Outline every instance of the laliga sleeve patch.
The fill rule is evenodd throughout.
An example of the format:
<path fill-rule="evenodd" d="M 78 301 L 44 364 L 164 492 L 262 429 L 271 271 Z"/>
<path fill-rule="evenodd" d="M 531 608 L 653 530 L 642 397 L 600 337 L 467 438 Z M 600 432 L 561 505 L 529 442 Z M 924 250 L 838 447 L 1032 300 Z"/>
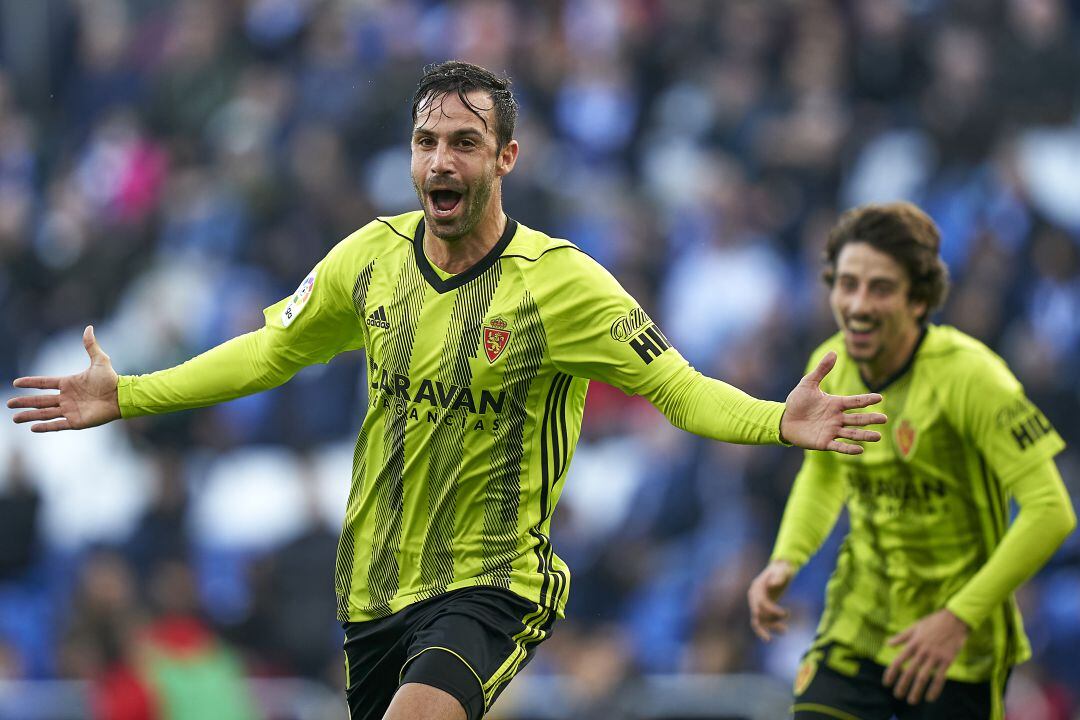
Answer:
<path fill-rule="evenodd" d="M 288 327 L 302 311 L 306 305 L 311 295 L 315 282 L 317 270 L 313 270 L 304 280 L 297 289 L 292 298 L 281 314 L 281 322 L 284 327 Z"/>

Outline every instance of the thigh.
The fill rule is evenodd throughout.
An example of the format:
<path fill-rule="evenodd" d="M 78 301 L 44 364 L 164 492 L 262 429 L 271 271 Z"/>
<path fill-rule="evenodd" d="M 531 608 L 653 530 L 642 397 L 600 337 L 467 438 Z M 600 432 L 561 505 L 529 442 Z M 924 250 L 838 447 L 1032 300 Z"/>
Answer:
<path fill-rule="evenodd" d="M 482 717 L 509 682 L 532 658 L 537 646 L 549 636 L 555 618 L 553 612 L 526 601 L 505 590 L 484 587 L 456 591 L 413 632 L 405 665 L 401 670 L 401 683 L 417 682 L 444 690 L 459 699 L 470 720 Z"/>
<path fill-rule="evenodd" d="M 398 688 L 400 669 L 407 656 L 406 627 L 399 616 L 391 616 L 385 619 L 345 624 L 345 642 L 346 696 L 350 720 L 381 720 Z"/>
<path fill-rule="evenodd" d="M 940 697 L 934 702 L 923 702 L 914 706 L 898 701 L 897 717 L 901 720 L 1003 720 L 1004 683 L 968 683 L 949 680 L 946 684 Z"/>
<path fill-rule="evenodd" d="M 466 713 L 459 699 L 444 691 L 424 684 L 407 682 L 398 689 L 385 715 L 383 720 L 466 720 Z"/>
<path fill-rule="evenodd" d="M 835 720 L 889 720 L 893 716 L 892 697 L 889 690 L 881 682 L 884 668 L 866 659 L 855 656 L 845 647 L 833 643 L 809 650 L 803 659 L 796 677 L 792 712 L 795 720 L 819 720 L 827 718 Z"/>

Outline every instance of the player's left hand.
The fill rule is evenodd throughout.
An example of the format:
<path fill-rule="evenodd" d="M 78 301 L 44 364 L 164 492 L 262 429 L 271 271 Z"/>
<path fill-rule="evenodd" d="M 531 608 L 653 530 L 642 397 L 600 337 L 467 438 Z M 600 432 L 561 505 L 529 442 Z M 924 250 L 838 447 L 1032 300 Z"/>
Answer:
<path fill-rule="evenodd" d="M 782 439 L 796 446 L 814 450 L 826 450 L 853 455 L 863 453 L 863 447 L 850 442 L 841 442 L 840 438 L 857 441 L 876 442 L 880 440 L 880 432 L 861 429 L 865 425 L 883 424 L 888 420 L 883 413 L 845 413 L 851 409 L 864 408 L 880 402 L 883 398 L 876 393 L 847 396 L 836 396 L 827 394 L 820 390 L 820 383 L 834 366 L 837 358 L 835 352 L 829 352 L 813 371 L 806 375 L 787 397 L 786 408 L 781 420 L 780 429 Z"/>
<path fill-rule="evenodd" d="M 914 705 L 922 701 L 925 689 L 925 699 L 929 702 L 936 700 L 944 689 L 947 671 L 969 635 L 969 627 L 948 609 L 942 609 L 920 620 L 888 640 L 890 646 L 905 646 L 885 671 L 883 678 L 884 686 L 894 686 L 894 696 Z"/>

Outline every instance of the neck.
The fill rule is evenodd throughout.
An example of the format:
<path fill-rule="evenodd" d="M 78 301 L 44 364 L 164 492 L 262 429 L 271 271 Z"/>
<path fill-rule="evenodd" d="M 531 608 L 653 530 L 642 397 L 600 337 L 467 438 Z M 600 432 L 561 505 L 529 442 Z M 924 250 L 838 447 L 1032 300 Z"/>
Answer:
<path fill-rule="evenodd" d="M 913 331 L 903 338 L 894 352 L 883 353 L 881 358 L 865 362 L 857 363 L 862 377 L 867 385 L 872 388 L 880 387 L 908 365 L 926 329 L 918 325 Z"/>
<path fill-rule="evenodd" d="M 502 209 L 500 188 L 495 188 L 479 223 L 467 235 L 451 240 L 444 240 L 434 235 L 430 224 L 425 224 L 424 249 L 428 260 L 444 271 L 454 274 L 466 271 L 486 256 L 498 242 L 506 227 L 506 217 Z"/>

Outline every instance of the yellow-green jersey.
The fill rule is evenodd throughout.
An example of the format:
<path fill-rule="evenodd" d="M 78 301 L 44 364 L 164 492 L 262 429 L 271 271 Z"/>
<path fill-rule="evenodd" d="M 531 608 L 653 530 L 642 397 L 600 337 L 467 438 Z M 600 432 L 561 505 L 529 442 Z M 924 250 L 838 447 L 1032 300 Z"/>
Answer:
<path fill-rule="evenodd" d="M 570 242 L 551 238 L 507 219 L 505 232 L 487 256 L 463 274 L 447 275 L 425 257 L 423 213 L 415 212 L 376 220 L 342 241 L 316 266 L 294 294 L 265 310 L 265 328 L 212 350 L 221 362 L 211 365 L 201 356 L 180 367 L 147 376 L 121 378 L 119 392 L 124 417 L 204 404 L 279 384 L 304 365 L 326 361 L 344 350 L 366 349 L 370 400 L 355 449 L 352 481 L 337 559 L 336 584 L 341 621 L 360 621 L 385 616 L 409 605 L 458 588 L 481 585 L 508 589 L 550 613 L 563 614 L 570 574 L 549 540 L 551 521 L 578 438 L 588 379 L 597 379 L 652 400 L 675 424 L 715 438 L 748 443 L 778 443 L 782 404 L 759 401 L 693 370 L 612 276 Z"/>
<path fill-rule="evenodd" d="M 969 638 L 947 674 L 952 680 L 986 682 L 1031 654 L 1012 592 L 1020 577 L 1029 575 L 1056 549 L 1061 537 L 1056 533 L 1044 549 L 1037 527 L 1019 529 L 1007 553 L 988 563 L 1010 526 L 1010 494 L 1021 500 L 1022 511 L 1043 505 L 1061 510 L 1054 517 L 1071 517 L 1071 507 L 1055 470 L 1042 474 L 1065 444 L 1041 412 L 1029 400 L 1006 364 L 984 345 L 952 327 L 928 326 L 909 364 L 879 391 L 884 399 L 876 408 L 890 418 L 880 443 L 866 444 L 858 457 L 808 451 L 788 503 L 773 555 L 800 566 L 817 550 L 845 503 L 851 524 L 826 592 L 826 605 L 818 630 L 819 643 L 838 642 L 861 656 L 887 666 L 899 650 L 885 641 L 921 618 L 946 607 L 971 627 Z M 831 349 L 839 354 L 837 365 L 821 384 L 824 392 L 845 394 L 869 391 L 854 361 L 847 355 L 839 333 L 821 346 L 814 358 Z M 1023 542 L 1035 548 L 1024 554 Z"/>

